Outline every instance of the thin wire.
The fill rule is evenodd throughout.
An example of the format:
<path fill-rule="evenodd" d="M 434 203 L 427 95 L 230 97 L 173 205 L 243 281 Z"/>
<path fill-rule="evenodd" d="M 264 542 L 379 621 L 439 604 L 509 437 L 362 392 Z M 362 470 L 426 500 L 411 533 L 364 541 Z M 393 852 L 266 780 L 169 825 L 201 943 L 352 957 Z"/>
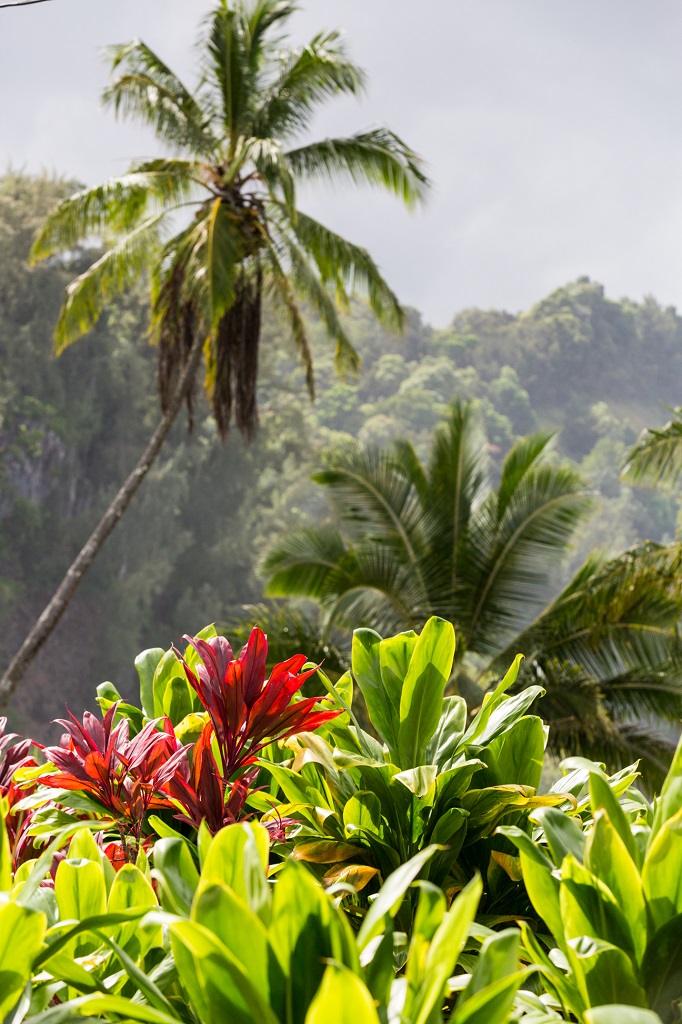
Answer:
<path fill-rule="evenodd" d="M 4 2 L 0 3 L 0 9 L 6 8 L 26 6 L 39 3 L 49 2 L 49 0 L 11 0 L 11 2 Z"/>

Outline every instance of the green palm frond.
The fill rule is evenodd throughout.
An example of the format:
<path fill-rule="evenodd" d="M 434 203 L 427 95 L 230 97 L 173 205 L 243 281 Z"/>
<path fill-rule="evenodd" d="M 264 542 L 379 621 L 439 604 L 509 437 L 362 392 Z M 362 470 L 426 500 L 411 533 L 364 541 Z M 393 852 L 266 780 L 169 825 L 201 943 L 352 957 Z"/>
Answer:
<path fill-rule="evenodd" d="M 159 138 L 173 146 L 207 156 L 215 152 L 219 139 L 213 132 L 208 118 L 200 103 L 175 74 L 141 39 L 110 47 L 107 52 L 112 72 L 120 72 L 103 93 L 104 104 L 112 107 L 117 115 L 134 118 L 151 127 Z"/>
<path fill-rule="evenodd" d="M 371 308 L 378 320 L 391 330 L 403 330 L 406 316 L 397 297 L 383 278 L 378 268 L 366 250 L 348 241 L 309 216 L 298 211 L 297 215 L 291 226 L 303 250 L 309 253 L 314 260 L 323 283 L 332 286 L 343 294 L 349 293 L 367 298 Z"/>
<path fill-rule="evenodd" d="M 66 300 L 62 307 L 55 332 L 56 351 L 61 351 L 88 331 L 96 324 L 106 304 L 127 290 L 157 258 L 162 245 L 167 218 L 167 212 L 160 212 L 147 219 L 113 246 L 81 275 L 68 285 Z"/>
<path fill-rule="evenodd" d="M 338 580 L 343 576 L 348 558 L 348 548 L 339 530 L 330 523 L 319 526 L 305 528 L 288 535 L 281 540 L 269 551 L 259 567 L 260 574 L 267 579 L 265 591 L 267 597 L 295 596 L 317 599 L 323 603 L 338 592 L 339 587 Z"/>
<path fill-rule="evenodd" d="M 644 431 L 635 444 L 629 451 L 623 473 L 625 479 L 635 484 L 654 486 L 661 483 L 676 487 L 682 477 L 682 408 L 673 410 L 674 416 L 664 427 Z"/>
<path fill-rule="evenodd" d="M 194 177 L 194 166 L 191 162 L 161 159 L 137 164 L 125 175 L 111 179 L 97 186 L 79 191 L 62 202 L 51 212 L 42 227 L 31 250 L 31 262 L 34 264 L 58 252 L 69 251 L 87 239 L 130 230 L 155 207 L 165 208 L 178 205 L 195 194 L 198 184 Z"/>
<path fill-rule="evenodd" d="M 290 602 L 276 602 L 272 601 L 243 606 L 238 614 L 233 614 L 227 621 L 217 624 L 219 631 L 228 637 L 234 648 L 247 642 L 252 628 L 257 625 L 266 634 L 268 641 L 268 668 L 302 652 L 310 661 L 322 665 L 325 673 L 334 681 L 348 669 L 350 660 L 347 651 L 342 647 L 336 634 L 328 636 L 318 615 L 306 611 Z"/>
<path fill-rule="evenodd" d="M 264 266 L 268 270 L 265 281 L 266 293 L 274 298 L 274 308 L 276 313 L 289 326 L 294 343 L 303 365 L 308 393 L 312 400 L 315 396 L 315 386 L 313 356 L 307 329 L 302 313 L 292 289 L 291 283 L 283 266 L 275 245 L 269 242 L 263 255 Z"/>
<path fill-rule="evenodd" d="M 252 132 L 257 136 L 274 134 L 287 139 L 292 132 L 306 130 L 317 106 L 328 98 L 344 93 L 357 95 L 363 91 L 366 80 L 364 72 L 348 57 L 338 32 L 326 32 L 318 35 L 302 48 L 289 51 L 281 60 L 281 67 L 275 81 L 268 89 L 253 117 Z"/>
<path fill-rule="evenodd" d="M 357 185 L 379 186 L 399 196 L 409 207 L 425 200 L 429 186 L 420 158 L 393 132 L 386 128 L 376 128 L 344 138 L 329 139 L 292 150 L 287 155 L 296 176 L 311 180 L 322 180 L 334 185 L 348 180 Z"/>
<path fill-rule="evenodd" d="M 334 300 L 311 265 L 304 250 L 289 237 L 284 237 L 283 243 L 286 247 L 289 266 L 289 276 L 296 292 L 305 300 L 309 302 L 322 321 L 330 339 L 336 342 L 334 361 L 338 374 L 356 374 L 360 368 L 360 358 L 343 326 Z"/>
<path fill-rule="evenodd" d="M 502 639 L 524 626 L 547 598 L 551 590 L 551 571 L 557 568 L 578 526 L 592 512 L 593 502 L 585 492 L 583 479 L 572 468 L 543 466 L 528 469 L 505 495 L 505 503 L 501 506 L 496 495 L 490 494 L 470 522 L 467 548 L 459 560 L 459 600 L 467 606 L 466 629 L 471 647 L 481 653 L 495 654 Z"/>
<path fill-rule="evenodd" d="M 554 659 L 580 667 L 612 690 L 614 703 L 618 680 L 628 677 L 633 684 L 639 673 L 644 672 L 652 687 L 660 682 L 660 673 L 668 674 L 679 659 L 680 649 L 678 626 L 682 605 L 682 550 L 678 544 L 669 548 L 648 544 L 609 560 L 594 558 L 532 624 L 513 641 L 504 653 L 519 649 L 532 659 Z M 619 691 L 620 708 L 638 706 L 638 695 L 632 689 L 632 701 L 627 703 L 627 688 L 623 684 Z M 661 693 L 669 693 L 667 683 L 661 686 Z"/>

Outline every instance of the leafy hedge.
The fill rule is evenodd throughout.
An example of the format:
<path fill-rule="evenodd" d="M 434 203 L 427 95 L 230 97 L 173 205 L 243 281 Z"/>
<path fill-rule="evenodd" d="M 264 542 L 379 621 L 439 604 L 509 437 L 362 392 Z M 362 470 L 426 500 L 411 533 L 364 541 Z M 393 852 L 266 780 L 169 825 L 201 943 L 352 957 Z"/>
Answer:
<path fill-rule="evenodd" d="M 369 629 L 355 631 L 351 672 L 334 684 L 301 654 L 267 671 L 267 639 L 257 628 L 238 657 L 212 626 L 188 640 L 186 651 L 148 650 L 138 657 L 139 708 L 106 683 L 97 690 L 103 719 L 86 712 L 81 721 L 69 715 L 60 746 L 42 747 L 0 730 L 0 1019 L 7 1023 L 122 1020 L 166 1024 L 318 1024 L 350 1021 L 354 1024 L 484 1024 L 580 1022 L 584 1024 L 673 1024 L 682 1017 L 682 743 L 659 797 L 650 805 L 638 789 L 636 764 L 609 777 L 604 766 L 578 757 L 563 762 L 560 782 L 539 794 L 548 730 L 531 710 L 544 692 L 539 686 L 515 690 L 520 657 L 471 718 L 461 697 L 446 694 L 456 645 L 450 623 L 433 617 L 421 631 L 383 639 Z"/>

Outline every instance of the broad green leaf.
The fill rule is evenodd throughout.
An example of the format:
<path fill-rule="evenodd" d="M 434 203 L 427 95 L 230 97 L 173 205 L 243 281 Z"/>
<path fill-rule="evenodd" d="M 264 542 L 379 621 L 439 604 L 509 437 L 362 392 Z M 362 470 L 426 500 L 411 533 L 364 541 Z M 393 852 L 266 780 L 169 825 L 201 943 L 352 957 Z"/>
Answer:
<path fill-rule="evenodd" d="M 451 623 L 435 616 L 427 621 L 415 645 L 402 691 L 400 703 L 400 723 L 398 733 L 399 767 L 406 769 L 424 764 L 426 749 L 438 727 L 441 715 L 445 688 L 451 673 L 455 650 L 455 633 Z"/>
<path fill-rule="evenodd" d="M 423 799 L 427 795 L 434 785 L 438 772 L 437 765 L 424 765 L 397 773 L 393 778 L 393 782 L 398 782 L 407 788 L 413 795 L 419 799 Z"/>
<path fill-rule="evenodd" d="M 68 858 L 59 864 L 55 878 L 55 894 L 61 919 L 80 920 L 105 913 L 107 904 L 107 896 L 104 872 L 101 864 L 88 860 Z"/>
<path fill-rule="evenodd" d="M 336 864 L 356 857 L 362 853 L 362 847 L 332 839 L 327 839 L 320 837 L 296 842 L 292 856 L 295 861 L 323 864 Z"/>
<path fill-rule="evenodd" d="M 269 932 L 269 939 L 283 976 L 283 988 L 280 994 L 273 983 L 272 1004 L 281 1020 L 302 1021 L 322 979 L 326 961 L 330 960 L 348 967 L 357 972 L 359 968 L 357 947 L 345 914 L 337 908 L 308 871 L 301 865 L 289 861 L 279 874 L 274 888 L 272 922 Z"/>
<path fill-rule="evenodd" d="M 589 774 L 589 784 L 590 801 L 593 814 L 594 816 L 601 807 L 607 812 L 611 824 L 615 828 L 634 862 L 639 868 L 639 857 L 637 847 L 630 824 L 620 803 L 609 784 L 600 772 L 592 771 Z"/>
<path fill-rule="evenodd" d="M 584 936 L 610 943 L 634 955 L 635 943 L 622 909 L 606 885 L 581 864 L 569 853 L 564 859 L 561 868 L 560 903 L 564 932 L 567 940 L 579 939 Z"/>
<path fill-rule="evenodd" d="M 169 718 L 174 725 L 179 724 L 191 714 L 193 705 L 193 691 L 185 677 L 174 675 L 169 680 L 163 695 L 162 702 L 163 714 Z"/>
<path fill-rule="evenodd" d="M 328 1024 L 332 1021 L 336 1024 L 380 1024 L 374 1001 L 367 987 L 359 977 L 345 966 L 330 964 L 325 970 L 320 987 L 311 1004 L 305 1019 L 305 1024 Z"/>
<path fill-rule="evenodd" d="M 170 912 L 188 917 L 193 897 L 199 883 L 199 875 L 187 841 L 173 837 L 160 839 L 154 846 L 154 869 L 152 873 L 159 887 L 159 897 L 162 906 Z"/>
<path fill-rule="evenodd" d="M 682 736 L 680 736 L 674 757 L 658 798 L 655 803 L 655 809 L 652 833 L 653 839 L 665 822 L 674 816 L 682 806 Z"/>
<path fill-rule="evenodd" d="M 44 915 L 20 906 L 15 903 L 0 904 L 0 1020 L 4 1018 L 19 999 L 27 983 L 31 977 L 33 963 L 40 951 L 45 931 L 46 921 Z"/>
<path fill-rule="evenodd" d="M 508 1024 L 510 1012 L 513 1006 L 515 994 L 523 981 L 534 971 L 531 967 L 523 970 L 519 970 L 495 981 L 477 992 L 461 1006 L 458 1005 L 451 1019 L 451 1024 Z"/>
<path fill-rule="evenodd" d="M 669 920 L 682 912 L 682 807 L 674 816 L 666 820 L 661 826 L 647 851 L 642 870 L 642 880 L 644 893 L 655 929 L 660 928 Z"/>
<path fill-rule="evenodd" d="M 141 707 L 148 719 L 157 717 L 155 712 L 153 683 L 156 670 L 165 653 L 162 648 L 152 648 L 141 652 L 135 659 L 135 668 L 139 678 Z"/>
<path fill-rule="evenodd" d="M 31 1024 L 68 1024 L 85 1018 L 84 1024 L 100 1019 L 88 1015 L 112 1014 L 127 1021 L 135 1021 L 141 1024 L 182 1024 L 182 1019 L 178 1017 L 119 995 L 107 995 L 95 993 L 79 997 L 31 1018 Z"/>
<path fill-rule="evenodd" d="M 352 644 L 352 674 L 363 695 L 371 722 L 382 739 L 393 753 L 398 751 L 400 691 L 397 695 L 386 691 L 381 672 L 380 647 L 382 639 L 377 632 L 364 628 L 354 630 Z"/>
<path fill-rule="evenodd" d="M 487 746 L 495 739 L 510 729 L 519 719 L 523 717 L 534 702 L 545 693 L 544 689 L 538 686 L 531 686 L 510 697 L 502 696 L 492 711 L 484 728 L 476 737 L 475 742 L 469 742 L 467 746 L 475 748 L 477 757 L 479 748 Z M 460 751 L 464 743 L 464 739 L 459 747 Z M 485 707 L 479 714 L 485 712 Z"/>
<path fill-rule="evenodd" d="M 609 887 L 621 909 L 629 926 L 637 962 L 641 961 L 647 942 L 647 912 L 643 894 L 641 877 L 624 843 L 604 810 L 597 810 L 594 823 L 585 846 L 585 867 Z"/>
<path fill-rule="evenodd" d="M 595 1007 L 585 1012 L 585 1024 L 662 1024 L 661 1018 L 654 1011 L 621 1004 L 612 1004 Z"/>
<path fill-rule="evenodd" d="M 408 888 L 417 877 L 424 866 L 437 851 L 437 847 L 431 846 L 421 851 L 400 867 L 388 877 L 363 920 L 357 939 L 358 948 L 361 952 L 371 939 L 381 932 L 383 920 L 386 915 L 395 916 Z"/>
<path fill-rule="evenodd" d="M 457 751 L 462 752 L 466 746 L 474 744 L 481 745 L 480 737 L 484 732 L 492 714 L 504 699 L 506 691 L 515 683 L 518 676 L 523 655 L 518 654 L 506 674 L 492 693 L 486 694 L 481 710 L 474 717 L 458 746 Z"/>
<path fill-rule="evenodd" d="M 623 950 L 607 942 L 583 936 L 569 942 L 567 949 L 568 959 L 584 998 L 587 1006 L 596 1006 L 613 1003 L 615 999 L 623 999 L 628 1005 L 646 1007 L 646 995 L 637 981 L 631 960 Z"/>
<path fill-rule="evenodd" d="M 479 992 L 494 982 L 499 981 L 517 970 L 519 966 L 520 940 L 521 934 L 517 929 L 507 929 L 487 938 L 481 949 L 474 972 L 468 985 L 462 994 L 458 1008 Z"/>
<path fill-rule="evenodd" d="M 358 791 L 344 804 L 343 817 L 345 835 L 350 838 L 355 834 L 368 832 L 381 836 L 383 832 L 381 813 L 381 804 L 375 793 L 367 791 Z"/>
<path fill-rule="evenodd" d="M 451 766 L 455 753 L 466 729 L 467 715 L 467 707 L 465 699 L 460 696 L 455 695 L 444 697 L 438 726 L 426 749 L 425 756 L 425 762 L 429 764 L 436 764 L 440 772 L 444 772 Z"/>
<path fill-rule="evenodd" d="M 483 888 L 480 876 L 475 876 L 454 900 L 452 906 L 445 914 L 426 952 L 422 983 L 408 1007 L 415 1024 L 428 1024 L 442 1003 L 446 982 L 453 972 L 466 941 L 478 907 Z"/>
<path fill-rule="evenodd" d="M 164 700 L 167 688 L 173 679 L 177 678 L 186 684 L 187 680 L 184 667 L 174 654 L 173 649 L 164 653 L 155 670 L 152 682 L 153 717 L 158 718 L 164 716 Z M 189 654 L 187 660 L 189 664 Z"/>
<path fill-rule="evenodd" d="M 545 921 L 558 944 L 563 945 L 564 932 L 560 906 L 560 883 L 553 873 L 554 865 L 539 846 L 522 830 L 516 826 L 500 827 L 497 831 L 512 841 L 518 847 L 524 883 L 532 904 L 539 916 Z"/>
<path fill-rule="evenodd" d="M 116 874 L 109 895 L 107 909 L 110 914 L 128 910 L 143 908 L 154 909 L 158 907 L 158 902 L 152 886 L 140 869 L 133 864 L 124 864 Z M 139 939 L 139 950 L 146 953 L 157 936 L 151 931 L 143 936 L 136 923 L 130 923 L 115 930 L 112 936 L 124 948 L 134 939 Z"/>
<path fill-rule="evenodd" d="M 478 757 L 489 767 L 479 775 L 476 781 L 477 786 L 483 787 L 501 784 L 515 784 L 529 787 L 537 791 L 539 787 L 544 762 L 545 734 L 542 720 L 534 716 L 524 716 L 514 723 L 509 730 L 505 732 L 479 751 Z"/>
<path fill-rule="evenodd" d="M 533 820 L 537 821 L 543 829 L 553 858 L 556 865 L 561 865 L 566 855 L 570 852 L 579 863 L 583 863 L 586 837 L 577 821 L 566 814 L 554 808 L 538 808 L 531 816 Z"/>
<path fill-rule="evenodd" d="M 208 850 L 202 869 L 202 881 L 213 881 L 222 883 L 233 889 L 237 895 L 243 899 L 249 908 L 267 924 L 269 919 L 271 897 L 267 881 L 269 854 L 269 837 L 266 829 L 258 823 L 242 822 L 227 826 L 217 833 Z"/>
<path fill-rule="evenodd" d="M 223 883 L 202 880 L 193 901 L 191 917 L 220 940 L 223 944 L 243 966 L 252 982 L 265 999 L 269 999 L 268 962 L 268 939 L 265 927 L 258 916 L 251 911 L 245 901 Z"/>
<path fill-rule="evenodd" d="M 655 932 L 647 947 L 640 971 L 640 977 L 646 989 L 648 1006 L 655 1010 L 665 1018 L 669 1015 L 671 1006 L 682 997 L 682 913 L 670 920 Z"/>
<path fill-rule="evenodd" d="M 232 1024 L 278 1024 L 277 1018 L 256 988 L 248 974 L 237 959 L 212 933 L 195 921 L 176 921 L 169 925 L 171 945 L 181 985 L 187 994 L 189 1002 L 202 1024 L 214 1024 L 219 1021 L 228 1021 Z"/>

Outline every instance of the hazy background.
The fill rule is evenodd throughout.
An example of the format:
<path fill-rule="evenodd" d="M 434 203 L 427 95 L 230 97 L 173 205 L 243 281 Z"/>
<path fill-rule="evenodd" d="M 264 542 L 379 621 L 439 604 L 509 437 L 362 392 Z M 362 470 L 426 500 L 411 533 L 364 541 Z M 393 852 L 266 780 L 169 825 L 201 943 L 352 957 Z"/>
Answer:
<path fill-rule="evenodd" d="M 575 0 L 570 3 L 525 0 L 307 0 L 295 26 L 302 40 L 321 28 L 344 27 L 353 54 L 370 71 L 370 91 L 360 106 L 342 100 L 323 109 L 324 132 L 341 132 L 383 121 L 397 129 L 428 161 L 436 189 L 427 211 L 409 217 L 393 201 L 367 193 L 346 198 L 316 191 L 303 204 L 373 252 L 403 301 L 419 308 L 435 324 L 445 324 L 456 310 L 472 305 L 520 310 L 571 278 L 584 273 L 604 283 L 609 294 L 637 298 L 652 292 L 663 303 L 682 305 L 682 65 L 682 7 L 677 0 L 645 4 L 635 0 Z M 98 53 L 103 45 L 140 36 L 189 78 L 197 23 L 210 4 L 199 0 L 54 0 L 50 3 L 0 11 L 0 167 L 53 170 L 89 183 L 124 170 L 130 158 L 153 154 L 155 145 L 146 132 L 119 122 L 99 108 L 98 97 L 107 77 Z"/>

